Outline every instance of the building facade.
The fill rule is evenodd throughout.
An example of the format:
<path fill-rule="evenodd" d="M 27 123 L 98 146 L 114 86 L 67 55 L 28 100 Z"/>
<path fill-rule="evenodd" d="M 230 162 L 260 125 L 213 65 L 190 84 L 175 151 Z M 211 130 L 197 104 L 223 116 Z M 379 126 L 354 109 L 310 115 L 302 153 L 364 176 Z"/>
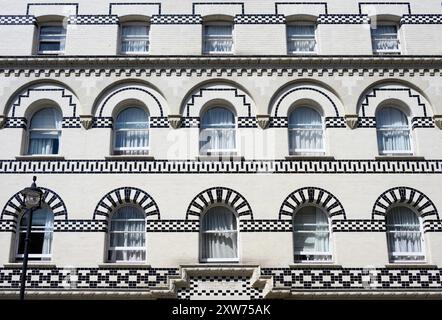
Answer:
<path fill-rule="evenodd" d="M 41 207 L 33 215 L 27 293 L 34 298 L 210 299 L 323 298 L 362 297 L 415 298 L 442 297 L 442 181 L 442 7 L 439 0 L 382 1 L 227 1 L 158 0 L 154 2 L 108 1 L 1 1 L 0 17 L 0 298 L 17 298 L 28 215 L 20 191 L 31 184 L 33 175 L 43 192 Z"/>

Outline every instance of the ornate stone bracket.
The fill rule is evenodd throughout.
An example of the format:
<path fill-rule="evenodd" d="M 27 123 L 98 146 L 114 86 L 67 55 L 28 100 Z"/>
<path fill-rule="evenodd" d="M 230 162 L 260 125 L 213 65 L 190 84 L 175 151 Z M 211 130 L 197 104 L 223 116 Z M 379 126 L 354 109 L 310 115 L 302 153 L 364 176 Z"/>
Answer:
<path fill-rule="evenodd" d="M 345 115 L 345 122 L 348 128 L 349 127 L 351 129 L 355 129 L 357 126 L 358 119 L 358 115 L 354 114 L 348 114 L 350 115 Z"/>
<path fill-rule="evenodd" d="M 91 115 L 80 115 L 80 122 L 83 127 L 87 130 L 91 128 L 92 126 L 93 120 L 93 116 Z"/>
<path fill-rule="evenodd" d="M 435 124 L 438 128 L 442 130 L 442 115 L 434 115 L 433 118 Z"/>
<path fill-rule="evenodd" d="M 258 115 L 256 116 L 258 125 L 263 129 L 267 128 L 270 122 L 270 116 L 268 115 Z"/>
<path fill-rule="evenodd" d="M 6 121 L 6 116 L 2 115 L 0 115 L 0 129 L 3 128 L 4 125 Z"/>
<path fill-rule="evenodd" d="M 169 115 L 168 118 L 169 124 L 172 128 L 177 129 L 180 127 L 181 123 L 181 115 Z"/>

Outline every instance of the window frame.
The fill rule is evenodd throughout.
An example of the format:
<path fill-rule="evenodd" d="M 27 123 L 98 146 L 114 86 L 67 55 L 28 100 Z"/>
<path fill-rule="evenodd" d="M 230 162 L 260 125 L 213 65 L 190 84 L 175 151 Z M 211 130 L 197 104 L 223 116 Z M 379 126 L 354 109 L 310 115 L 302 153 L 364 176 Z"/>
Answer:
<path fill-rule="evenodd" d="M 227 21 L 209 21 L 202 24 L 202 54 L 205 55 L 234 55 L 235 51 L 235 43 L 234 39 L 235 35 L 235 25 L 233 22 Z M 231 50 L 227 52 L 227 51 L 222 52 L 216 51 L 206 51 L 206 27 L 208 26 L 227 26 L 231 27 L 232 31 L 231 36 Z"/>
<path fill-rule="evenodd" d="M 61 150 L 62 146 L 62 136 L 63 128 L 62 124 L 63 120 L 63 114 L 61 110 L 56 106 L 49 105 L 47 106 L 43 106 L 34 111 L 30 117 L 29 126 L 27 126 L 25 134 L 26 142 L 24 143 L 24 147 L 23 154 L 27 156 L 43 157 L 48 156 L 48 157 L 53 156 L 61 156 L 62 154 Z M 31 139 L 31 132 L 54 132 L 58 132 L 58 152 L 49 154 L 30 154 L 29 150 Z M 53 130 L 43 129 L 31 129 L 32 121 L 36 114 L 45 109 L 55 109 L 61 116 L 61 120 L 60 129 L 54 128 Z"/>
<path fill-rule="evenodd" d="M 151 43 L 150 38 L 151 26 L 148 22 L 138 21 L 129 21 L 121 24 L 119 30 L 119 54 L 122 55 L 149 55 L 151 47 L 150 46 Z M 147 40 L 148 44 L 148 50 L 145 52 L 127 52 L 123 51 L 123 46 L 124 38 L 127 36 L 123 36 L 123 28 L 127 26 L 144 26 L 148 28 Z M 142 39 L 133 39 L 136 40 L 144 40 Z"/>
<path fill-rule="evenodd" d="M 287 49 L 286 51 L 288 55 L 317 55 L 319 51 L 319 45 L 317 33 L 317 23 L 313 22 L 305 21 L 290 21 L 292 22 L 287 22 L 285 30 L 286 32 L 286 45 Z M 312 26 L 313 28 L 313 39 L 315 43 L 314 50 L 312 51 L 290 51 L 289 48 L 289 40 L 290 42 L 288 29 L 293 26 Z"/>
<path fill-rule="evenodd" d="M 36 50 L 38 55 L 63 55 L 65 54 L 67 39 L 67 28 L 65 28 L 62 22 L 53 22 L 55 21 L 51 22 L 42 23 L 38 25 L 37 42 L 37 46 Z M 40 50 L 41 38 L 41 29 L 44 27 L 61 27 L 64 31 L 64 37 L 65 38 L 60 41 L 43 41 L 44 42 L 60 42 L 60 48 L 63 47 L 63 50 L 57 50 L 59 51 L 51 50 Z"/>
<path fill-rule="evenodd" d="M 231 208 L 221 203 L 215 203 L 212 205 L 208 206 L 200 216 L 199 241 L 199 263 L 238 263 L 241 261 L 240 252 L 241 254 L 240 239 L 240 228 L 239 224 L 240 222 L 238 214 Z M 235 258 L 203 258 L 203 234 L 212 233 L 228 233 L 226 232 L 217 232 L 214 230 L 210 232 L 203 231 L 203 220 L 208 212 L 215 207 L 222 207 L 230 211 L 234 216 L 236 220 L 237 231 L 231 230 L 227 232 L 232 233 L 236 232 L 236 241 L 237 241 L 236 245 L 237 251 L 236 249 L 237 257 Z"/>
<path fill-rule="evenodd" d="M 400 25 L 394 22 L 383 21 L 376 23 L 376 27 L 381 26 L 394 26 L 396 30 L 396 34 L 397 50 L 377 50 L 374 45 L 375 41 L 373 33 L 373 28 L 370 28 L 371 41 L 372 49 L 372 54 L 375 55 L 401 55 L 402 53 L 401 47 L 400 30 Z M 383 40 L 381 39 L 376 39 L 379 40 Z"/>

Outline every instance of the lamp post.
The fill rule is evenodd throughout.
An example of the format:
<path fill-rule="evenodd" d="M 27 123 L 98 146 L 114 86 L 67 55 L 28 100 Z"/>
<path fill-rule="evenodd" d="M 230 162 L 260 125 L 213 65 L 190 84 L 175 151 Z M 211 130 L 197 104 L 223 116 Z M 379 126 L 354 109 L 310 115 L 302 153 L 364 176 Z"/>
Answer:
<path fill-rule="evenodd" d="M 32 186 L 24 189 L 20 192 L 24 199 L 24 203 L 27 210 L 28 215 L 28 221 L 26 234 L 24 248 L 24 253 L 22 271 L 21 275 L 20 296 L 20 300 L 24 300 L 26 280 L 27 269 L 28 263 L 29 247 L 31 231 L 32 227 L 32 221 L 33 213 L 35 210 L 40 208 L 43 192 L 36 184 L 36 176 L 34 176 Z"/>

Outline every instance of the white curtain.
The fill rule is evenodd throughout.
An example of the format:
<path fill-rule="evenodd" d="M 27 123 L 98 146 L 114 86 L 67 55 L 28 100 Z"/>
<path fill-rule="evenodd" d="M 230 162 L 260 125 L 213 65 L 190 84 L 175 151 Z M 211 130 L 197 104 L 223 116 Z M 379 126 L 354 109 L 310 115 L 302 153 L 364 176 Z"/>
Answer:
<path fill-rule="evenodd" d="M 231 25 L 211 25 L 205 26 L 204 43 L 204 51 L 207 52 L 221 52 L 219 53 L 231 52 L 233 43 L 232 32 L 233 29 Z"/>
<path fill-rule="evenodd" d="M 219 206 L 211 209 L 202 217 L 202 259 L 233 259 L 238 257 L 237 239 L 238 235 L 236 216 L 227 208 Z"/>
<path fill-rule="evenodd" d="M 219 107 L 215 107 L 210 109 L 203 115 L 202 119 L 200 143 L 201 153 L 212 152 L 216 152 L 235 151 L 235 118 L 233 113 L 225 108 Z"/>
<path fill-rule="evenodd" d="M 31 120 L 30 131 L 30 137 L 28 150 L 28 154 L 59 154 L 59 145 L 61 134 L 61 130 L 62 116 L 60 112 L 54 108 L 45 108 L 34 115 Z"/>
<path fill-rule="evenodd" d="M 312 108 L 304 107 L 298 107 L 289 115 L 289 146 L 291 153 L 322 153 L 324 148 L 323 135 L 323 129 L 322 120 L 320 114 Z"/>
<path fill-rule="evenodd" d="M 321 209 L 313 206 L 307 206 L 297 212 L 294 218 L 294 249 L 295 257 L 307 257 L 306 260 L 331 260 L 329 238 L 329 224 L 327 216 Z"/>
<path fill-rule="evenodd" d="M 137 53 L 148 52 L 149 48 L 149 27 L 140 25 L 129 25 L 122 27 L 122 46 L 121 51 L 127 53 Z"/>
<path fill-rule="evenodd" d="M 373 47 L 374 51 L 395 51 L 399 49 L 397 30 L 396 26 L 392 25 L 381 25 L 372 30 L 372 39 Z"/>
<path fill-rule="evenodd" d="M 149 114 L 141 108 L 130 107 L 124 110 L 118 115 L 115 126 L 115 146 L 114 148 L 115 154 L 146 154 L 149 146 Z"/>
<path fill-rule="evenodd" d="M 387 232 L 388 248 L 389 246 L 390 255 L 393 260 L 423 260 L 424 258 L 422 246 L 422 237 L 419 219 L 415 213 L 406 207 L 394 207 L 386 215 Z"/>
<path fill-rule="evenodd" d="M 386 107 L 378 111 L 376 117 L 377 128 L 378 144 L 380 153 L 404 153 L 409 154 L 411 151 L 410 132 L 406 115 L 403 112 L 396 108 L 390 107 Z"/>
<path fill-rule="evenodd" d="M 113 262 L 118 261 L 144 261 L 146 256 L 145 243 L 145 219 L 144 214 L 140 209 L 130 206 L 126 206 L 119 209 L 111 218 L 110 237 L 109 260 Z"/>
<path fill-rule="evenodd" d="M 315 47 L 316 43 L 315 38 L 315 27 L 312 25 L 292 25 L 287 27 L 287 31 L 288 49 L 289 52 L 311 52 L 315 51 Z"/>

